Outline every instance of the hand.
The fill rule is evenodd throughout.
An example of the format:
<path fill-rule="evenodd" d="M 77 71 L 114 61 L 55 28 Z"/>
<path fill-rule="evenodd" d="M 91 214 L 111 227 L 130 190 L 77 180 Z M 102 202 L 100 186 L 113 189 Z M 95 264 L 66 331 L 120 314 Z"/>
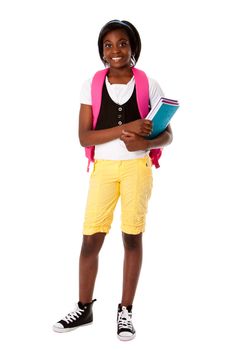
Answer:
<path fill-rule="evenodd" d="M 133 152 L 131 151 L 146 150 L 149 146 L 149 141 L 138 135 L 134 133 L 126 131 L 123 130 L 120 139 L 125 143 L 127 150 Z"/>
<path fill-rule="evenodd" d="M 149 136 L 151 134 L 152 128 L 152 121 L 151 121 L 147 119 L 139 119 L 132 122 L 125 124 L 124 130 L 128 132 L 134 133 L 140 136 L 145 137 Z"/>

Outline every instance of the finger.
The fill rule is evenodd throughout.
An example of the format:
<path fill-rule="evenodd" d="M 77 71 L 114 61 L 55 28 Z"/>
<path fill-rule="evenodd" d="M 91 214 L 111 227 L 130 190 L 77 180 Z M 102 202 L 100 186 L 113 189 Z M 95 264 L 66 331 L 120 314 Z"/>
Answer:
<path fill-rule="evenodd" d="M 152 132 L 152 130 L 149 130 L 145 131 L 145 130 L 139 135 L 142 136 L 147 136 L 151 134 Z"/>
<path fill-rule="evenodd" d="M 124 142 L 126 143 L 127 142 L 131 139 L 132 139 L 132 136 L 130 135 L 121 135 L 120 139 Z"/>
<path fill-rule="evenodd" d="M 143 124 L 147 126 L 152 126 L 152 121 L 150 120 L 144 119 L 144 123 Z"/>
<path fill-rule="evenodd" d="M 143 126 L 146 128 L 152 128 L 152 123 L 145 123 Z"/>
<path fill-rule="evenodd" d="M 130 139 L 132 137 L 129 135 L 123 135 L 122 134 L 121 139 L 125 141 L 126 140 Z"/>
<path fill-rule="evenodd" d="M 141 131 L 146 134 L 150 134 L 152 131 L 152 129 L 145 129 Z"/>
<path fill-rule="evenodd" d="M 151 122 L 149 123 L 144 123 L 141 125 L 145 128 L 151 128 L 152 127 L 152 123 Z"/>
<path fill-rule="evenodd" d="M 148 130 L 152 130 L 152 124 L 150 125 L 144 125 L 143 130 L 150 131 Z"/>
<path fill-rule="evenodd" d="M 139 136 L 144 137 L 148 137 L 151 133 L 152 132 L 141 132 L 139 135 Z"/>
<path fill-rule="evenodd" d="M 127 136 L 131 136 L 135 133 L 131 133 L 133 132 L 123 130 L 122 133 L 123 135 Z"/>

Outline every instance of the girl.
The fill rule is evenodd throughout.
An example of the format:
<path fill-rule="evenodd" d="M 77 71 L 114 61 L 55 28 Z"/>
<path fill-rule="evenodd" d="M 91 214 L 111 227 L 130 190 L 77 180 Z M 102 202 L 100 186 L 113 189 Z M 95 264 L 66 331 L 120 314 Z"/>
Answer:
<path fill-rule="evenodd" d="M 136 333 L 132 323 L 132 307 L 140 272 L 142 260 L 142 234 L 145 229 L 145 220 L 147 209 L 147 204 L 151 194 L 152 186 L 152 163 L 149 154 L 149 149 L 164 147 L 172 142 L 172 133 L 170 124 L 164 132 L 154 139 L 150 140 L 146 138 L 151 132 L 152 128 L 151 121 L 141 118 L 137 101 L 136 92 L 140 87 L 135 84 L 134 67 L 139 57 L 141 49 L 141 42 L 139 34 L 135 27 L 128 21 L 113 20 L 107 23 L 100 31 L 98 45 L 100 57 L 104 64 L 108 68 L 102 89 L 102 95 L 101 104 L 95 128 L 93 128 L 93 111 L 91 91 L 91 80 L 84 83 L 81 93 L 81 103 L 79 121 L 79 136 L 80 142 L 83 147 L 95 146 L 95 161 L 93 170 L 91 175 L 83 229 L 83 239 L 80 256 L 79 267 L 79 300 L 74 311 L 70 313 L 54 325 L 53 329 L 58 332 L 66 332 L 74 329 L 82 325 L 91 323 L 93 319 L 92 308 L 95 299 L 92 300 L 98 265 L 98 256 L 106 235 L 109 231 L 112 223 L 114 209 L 119 197 L 121 197 L 121 227 L 124 250 L 124 260 L 122 297 L 117 309 L 117 334 L 120 340 L 129 340 L 134 338 Z M 156 102 L 163 94 L 157 82 L 149 78 L 149 103 L 152 108 Z"/>

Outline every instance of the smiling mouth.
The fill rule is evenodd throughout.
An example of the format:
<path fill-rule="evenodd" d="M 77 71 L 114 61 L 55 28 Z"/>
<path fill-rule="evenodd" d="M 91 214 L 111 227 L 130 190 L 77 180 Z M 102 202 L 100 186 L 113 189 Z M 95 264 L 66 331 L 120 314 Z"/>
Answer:
<path fill-rule="evenodd" d="M 112 57 L 111 59 L 115 62 L 117 62 L 121 60 L 123 58 L 121 57 Z"/>

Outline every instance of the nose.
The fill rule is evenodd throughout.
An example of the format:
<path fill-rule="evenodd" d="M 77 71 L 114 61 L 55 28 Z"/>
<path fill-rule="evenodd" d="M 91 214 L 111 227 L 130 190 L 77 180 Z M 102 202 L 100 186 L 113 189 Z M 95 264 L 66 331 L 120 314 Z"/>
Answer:
<path fill-rule="evenodd" d="M 112 45 L 112 53 L 116 53 L 120 52 L 120 47 L 119 49 L 118 45 L 114 45 L 113 47 Z"/>

